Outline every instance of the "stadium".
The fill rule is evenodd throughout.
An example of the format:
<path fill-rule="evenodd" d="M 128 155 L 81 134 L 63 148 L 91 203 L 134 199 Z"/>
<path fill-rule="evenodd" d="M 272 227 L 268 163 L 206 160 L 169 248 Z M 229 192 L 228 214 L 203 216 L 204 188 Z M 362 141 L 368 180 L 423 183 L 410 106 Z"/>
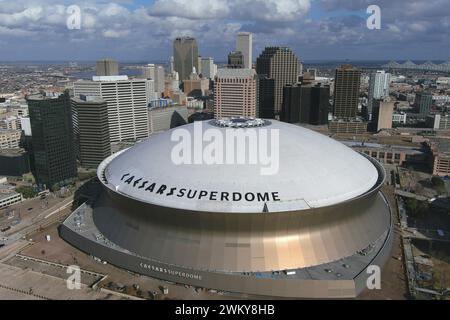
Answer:
<path fill-rule="evenodd" d="M 302 127 L 273 120 L 248 119 L 202 120 L 203 129 L 213 129 L 224 134 L 226 130 L 276 130 L 279 134 L 278 150 L 279 154 L 278 172 L 269 176 L 261 174 L 261 164 L 174 164 L 172 151 L 177 143 L 173 139 L 174 130 L 182 130 L 195 136 L 195 123 L 154 135 L 130 148 L 117 153 L 104 160 L 98 169 L 98 179 L 102 186 L 101 190 L 73 212 L 59 228 L 61 237 L 82 251 L 121 268 L 167 281 L 226 292 L 293 298 L 354 298 L 366 288 L 367 268 L 374 265 L 382 268 L 389 257 L 392 244 L 392 224 L 390 207 L 380 189 L 385 179 L 385 170 L 376 160 L 356 152 L 331 138 Z"/>

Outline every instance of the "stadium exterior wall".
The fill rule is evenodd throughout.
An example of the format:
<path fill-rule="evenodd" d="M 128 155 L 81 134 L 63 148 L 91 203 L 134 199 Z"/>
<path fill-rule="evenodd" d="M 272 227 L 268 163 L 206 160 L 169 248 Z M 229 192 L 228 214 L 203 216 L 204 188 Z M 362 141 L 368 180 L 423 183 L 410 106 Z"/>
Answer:
<path fill-rule="evenodd" d="M 354 298 L 366 288 L 366 280 L 369 275 L 364 268 L 354 280 L 313 280 L 288 278 L 280 279 L 264 279 L 236 274 L 217 273 L 194 270 L 166 264 L 141 257 L 109 247 L 89 239 L 62 224 L 59 228 L 60 236 L 65 240 L 82 251 L 95 256 L 116 266 L 137 273 L 164 280 L 193 286 L 230 292 L 291 298 Z M 371 263 L 373 265 L 384 266 L 390 256 L 393 237 L 391 228 L 383 246 Z M 184 272 L 185 276 L 181 276 Z"/>

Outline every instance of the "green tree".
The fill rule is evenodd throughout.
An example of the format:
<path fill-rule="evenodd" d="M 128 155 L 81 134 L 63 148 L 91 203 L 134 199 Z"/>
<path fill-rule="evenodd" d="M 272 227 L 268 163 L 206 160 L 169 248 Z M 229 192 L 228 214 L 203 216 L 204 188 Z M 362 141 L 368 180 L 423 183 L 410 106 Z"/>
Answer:
<path fill-rule="evenodd" d="M 29 198 L 33 198 L 37 196 L 37 193 L 34 188 L 33 188 L 29 186 L 21 186 L 16 188 L 16 192 L 17 192 L 22 194 L 24 198 L 28 199 Z"/>
<path fill-rule="evenodd" d="M 445 185 L 444 181 L 440 178 L 436 176 L 435 176 L 431 178 L 431 182 L 433 186 L 436 191 L 441 192 L 445 191 Z"/>

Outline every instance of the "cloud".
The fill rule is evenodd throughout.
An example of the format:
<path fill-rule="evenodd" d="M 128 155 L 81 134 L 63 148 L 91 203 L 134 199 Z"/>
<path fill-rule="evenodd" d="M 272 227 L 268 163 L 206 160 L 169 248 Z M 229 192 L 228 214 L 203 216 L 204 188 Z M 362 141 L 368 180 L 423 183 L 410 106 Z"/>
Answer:
<path fill-rule="evenodd" d="M 191 19 L 224 19 L 245 20 L 268 21 L 290 21 L 303 16 L 307 13 L 310 7 L 310 0 L 210 0 L 206 2 L 203 0 L 157 0 L 154 5 L 149 8 L 149 14 L 155 16 L 173 16 Z"/>
<path fill-rule="evenodd" d="M 445 0 L 379 0 L 375 2 L 381 7 L 382 21 L 381 30 L 368 30 L 366 26 L 366 8 L 373 0 L 170 0 L 156 0 L 148 4 L 131 0 L 116 1 L 104 0 L 0 0 L 0 42 L 9 44 L 2 52 L 2 58 L 15 59 L 26 56 L 30 59 L 95 59 L 104 55 L 126 60 L 165 59 L 171 54 L 173 38 L 187 34 L 197 38 L 202 56 L 212 56 L 224 61 L 228 52 L 234 49 L 236 33 L 240 31 L 254 32 L 255 55 L 268 45 L 286 45 L 292 47 L 300 57 L 312 59 L 328 57 L 337 59 L 358 57 L 362 59 L 380 57 L 395 58 L 400 55 L 409 58 L 417 56 L 443 57 L 450 49 L 450 7 Z M 81 8 L 81 30 L 68 30 L 66 26 L 67 7 L 74 4 Z"/>

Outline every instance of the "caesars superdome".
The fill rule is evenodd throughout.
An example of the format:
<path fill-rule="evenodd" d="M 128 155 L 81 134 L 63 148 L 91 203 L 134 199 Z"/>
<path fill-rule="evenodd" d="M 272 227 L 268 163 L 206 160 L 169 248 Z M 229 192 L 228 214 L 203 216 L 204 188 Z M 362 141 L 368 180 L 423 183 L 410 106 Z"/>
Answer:
<path fill-rule="evenodd" d="M 390 207 L 380 190 L 385 178 L 384 169 L 377 161 L 325 136 L 305 128 L 272 120 L 246 119 L 229 119 L 197 122 L 154 135 L 130 148 L 110 156 L 98 167 L 98 177 L 103 189 L 71 214 L 60 228 L 61 236 L 76 247 L 104 261 L 135 272 L 178 283 L 229 292 L 286 297 L 324 298 L 355 297 L 366 288 L 367 279 L 384 265 L 390 254 L 392 231 Z M 247 137 L 230 148 L 217 148 L 229 143 L 230 133 L 242 133 Z M 261 140 L 269 142 L 266 150 Z"/>

